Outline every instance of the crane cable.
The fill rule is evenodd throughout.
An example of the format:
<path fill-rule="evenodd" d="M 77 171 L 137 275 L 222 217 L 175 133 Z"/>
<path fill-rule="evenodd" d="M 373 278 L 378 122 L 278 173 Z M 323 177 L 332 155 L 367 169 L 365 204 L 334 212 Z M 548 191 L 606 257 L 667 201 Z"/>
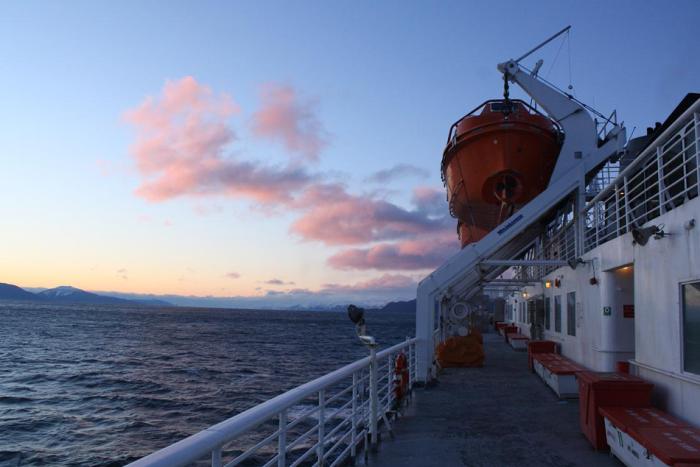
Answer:
<path fill-rule="evenodd" d="M 567 89 L 573 93 L 572 76 L 572 63 L 571 48 L 571 44 L 570 29 L 564 37 L 550 66 L 545 76 L 547 80 L 556 63 L 565 43 L 567 44 L 568 66 L 568 85 Z"/>

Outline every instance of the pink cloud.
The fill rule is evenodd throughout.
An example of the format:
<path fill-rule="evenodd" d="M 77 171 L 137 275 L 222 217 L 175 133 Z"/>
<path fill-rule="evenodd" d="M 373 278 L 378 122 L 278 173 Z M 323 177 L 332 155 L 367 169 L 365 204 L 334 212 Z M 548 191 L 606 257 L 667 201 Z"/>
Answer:
<path fill-rule="evenodd" d="M 341 184 L 317 184 L 308 188 L 296 203 L 297 208 L 305 209 L 305 213 L 292 224 L 291 230 L 305 239 L 319 241 L 329 245 L 338 245 L 359 244 L 382 240 L 405 238 L 414 235 L 440 231 L 446 228 L 445 215 L 435 217 L 420 209 L 409 210 L 385 200 L 369 196 L 360 196 L 348 194 Z"/>
<path fill-rule="evenodd" d="M 137 129 L 137 140 L 130 149 L 143 180 L 136 193 L 147 200 L 156 202 L 187 195 L 192 196 L 220 195 L 245 198 L 264 203 L 291 200 L 293 193 L 311 182 L 312 178 L 303 168 L 289 166 L 283 167 L 264 166 L 254 162 L 242 161 L 225 154 L 226 148 L 237 139 L 227 120 L 240 111 L 238 107 L 228 94 L 215 95 L 207 86 L 199 84 L 192 76 L 176 81 L 167 81 L 159 97 L 148 97 L 137 107 L 125 113 L 125 119 Z"/>
<path fill-rule="evenodd" d="M 415 288 L 418 282 L 413 278 L 408 276 L 397 274 L 385 274 L 379 277 L 349 285 L 333 284 L 324 284 L 322 288 L 324 292 L 334 293 L 363 291 L 364 292 L 388 292 L 394 290 L 401 290 Z"/>
<path fill-rule="evenodd" d="M 269 285 L 281 285 L 279 286 L 286 285 L 295 285 L 295 283 L 291 281 L 287 282 L 277 278 L 273 278 L 265 281 L 262 283 Z"/>
<path fill-rule="evenodd" d="M 235 272 L 230 272 L 226 274 L 225 273 L 225 277 L 232 279 L 237 279 L 241 277 L 241 276 L 239 273 Z"/>
<path fill-rule="evenodd" d="M 315 102 L 301 101 L 295 90 L 289 86 L 284 86 L 276 84 L 268 84 L 262 87 L 261 93 L 262 107 L 253 116 L 253 133 L 260 137 L 281 141 L 288 150 L 297 153 L 310 160 L 318 160 L 320 151 L 327 145 L 326 133 L 315 114 Z"/>
<path fill-rule="evenodd" d="M 421 238 L 390 243 L 383 243 L 366 248 L 345 249 L 331 256 L 328 260 L 328 264 L 334 268 L 343 270 L 356 269 L 364 270 L 368 269 L 381 270 L 418 270 L 434 268 L 442 264 L 445 260 L 458 251 L 458 242 L 455 234 L 447 232 L 425 236 Z"/>
<path fill-rule="evenodd" d="M 371 175 L 365 180 L 374 183 L 384 183 L 408 177 L 428 178 L 429 173 L 426 169 L 409 164 L 405 164 L 397 164 L 390 168 L 378 171 Z"/>

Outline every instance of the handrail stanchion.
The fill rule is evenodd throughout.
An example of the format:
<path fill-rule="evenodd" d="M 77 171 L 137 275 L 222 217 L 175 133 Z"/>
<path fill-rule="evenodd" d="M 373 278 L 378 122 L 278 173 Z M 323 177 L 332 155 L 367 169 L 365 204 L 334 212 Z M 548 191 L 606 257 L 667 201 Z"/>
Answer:
<path fill-rule="evenodd" d="M 212 451 L 211 466 L 214 467 L 221 467 L 222 465 L 222 448 L 220 447 Z"/>
<path fill-rule="evenodd" d="M 394 384 L 393 377 L 393 366 L 395 365 L 395 361 L 396 355 L 387 357 L 387 402 L 386 407 L 382 410 L 383 414 L 391 409 L 393 382 Z"/>
<path fill-rule="evenodd" d="M 279 414 L 279 425 L 278 448 L 278 467 L 286 467 L 286 445 L 287 423 L 287 409 L 283 409 Z"/>
<path fill-rule="evenodd" d="M 376 449 L 378 438 L 378 392 L 377 367 L 376 350 L 374 346 L 370 346 L 370 422 L 371 444 L 373 449 Z"/>
<path fill-rule="evenodd" d="M 357 372 L 354 372 L 352 380 L 352 404 L 351 427 L 351 457 L 354 463 L 356 456 L 356 445 L 357 423 L 357 413 L 358 377 Z"/>
<path fill-rule="evenodd" d="M 318 394 L 319 412 L 318 430 L 317 465 L 320 467 L 324 467 L 324 456 L 325 434 L 325 389 L 321 389 Z"/>

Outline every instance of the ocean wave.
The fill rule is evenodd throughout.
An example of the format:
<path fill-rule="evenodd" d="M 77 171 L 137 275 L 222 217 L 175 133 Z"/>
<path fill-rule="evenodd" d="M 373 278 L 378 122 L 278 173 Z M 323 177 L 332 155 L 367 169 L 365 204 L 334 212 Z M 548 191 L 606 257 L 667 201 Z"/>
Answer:
<path fill-rule="evenodd" d="M 366 350 L 356 339 L 354 329 L 343 313 L 218 310 L 150 309 L 32 305 L 0 305 L 0 343 L 0 445 L 0 466 L 21 458 L 21 466 L 120 466 L 241 412 L 257 404 L 366 355 Z M 397 315 L 368 316 L 368 324 L 382 344 L 390 345 L 412 334 L 413 316 Z M 240 451 L 253 444 L 262 433 L 250 432 L 228 446 L 229 451 Z M 289 411 L 290 421 L 314 407 L 307 401 Z M 325 415 L 330 424 L 349 414 L 328 408 Z M 260 426 L 268 434 L 276 430 L 276 419 Z M 298 426 L 316 423 L 317 413 Z M 254 465 L 263 459 L 255 457 L 247 464 Z"/>

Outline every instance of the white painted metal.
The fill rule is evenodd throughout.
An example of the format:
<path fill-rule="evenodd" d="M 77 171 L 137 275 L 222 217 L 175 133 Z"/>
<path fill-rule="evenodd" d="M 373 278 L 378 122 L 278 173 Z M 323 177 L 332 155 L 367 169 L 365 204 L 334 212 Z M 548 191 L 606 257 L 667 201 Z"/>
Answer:
<path fill-rule="evenodd" d="M 560 398 L 578 398 L 578 384 L 575 375 L 556 374 L 547 369 L 544 365 L 541 365 L 541 373 L 540 375 L 545 382 L 555 393 Z"/>
<path fill-rule="evenodd" d="M 265 426 L 264 422 L 277 418 L 276 431 L 224 465 L 231 467 L 239 464 L 254 455 L 263 456 L 266 452 L 262 448 L 276 445 L 275 453 L 263 464 L 294 467 L 316 455 L 315 465 L 339 465 L 350 456 L 355 456 L 369 433 L 369 426 L 375 425 L 375 436 L 378 432 L 378 420 L 386 419 L 385 413 L 393 401 L 393 378 L 390 377 L 396 355 L 403 352 L 408 354 L 409 373 L 412 383 L 415 379 L 415 337 L 360 360 L 282 394 L 231 418 L 149 455 L 129 465 L 133 467 L 180 467 L 210 457 L 212 466 L 221 466 L 228 446 L 242 435 Z M 365 389 L 370 383 L 370 365 L 376 369 L 383 363 L 381 368 L 386 370 L 386 384 L 376 385 L 367 401 L 365 397 Z M 299 404 L 308 401 L 311 396 L 316 399 L 315 407 L 303 411 L 293 421 L 289 420 L 290 409 L 299 410 Z M 301 427 L 301 422 L 308 422 L 317 416 L 318 421 L 308 430 L 294 439 L 290 439 L 290 430 Z M 304 443 L 313 445 L 299 454 L 299 449 Z M 370 405 L 376 408 L 374 415 Z M 295 458 L 291 458 L 294 447 Z"/>
<path fill-rule="evenodd" d="M 598 167 L 613 153 L 621 150 L 625 142 L 625 128 L 617 124 L 607 135 L 608 140 L 602 147 L 598 148 L 598 134 L 595 121 L 585 107 L 571 96 L 565 94 L 549 85 L 539 78 L 532 75 L 513 59 L 498 65 L 499 71 L 505 74 L 512 81 L 516 83 L 542 107 L 552 119 L 558 122 L 564 131 L 565 137 L 550 183 L 569 173 L 571 169 L 583 163 L 583 173 L 587 173 Z M 600 154 L 604 157 L 594 157 Z"/>

